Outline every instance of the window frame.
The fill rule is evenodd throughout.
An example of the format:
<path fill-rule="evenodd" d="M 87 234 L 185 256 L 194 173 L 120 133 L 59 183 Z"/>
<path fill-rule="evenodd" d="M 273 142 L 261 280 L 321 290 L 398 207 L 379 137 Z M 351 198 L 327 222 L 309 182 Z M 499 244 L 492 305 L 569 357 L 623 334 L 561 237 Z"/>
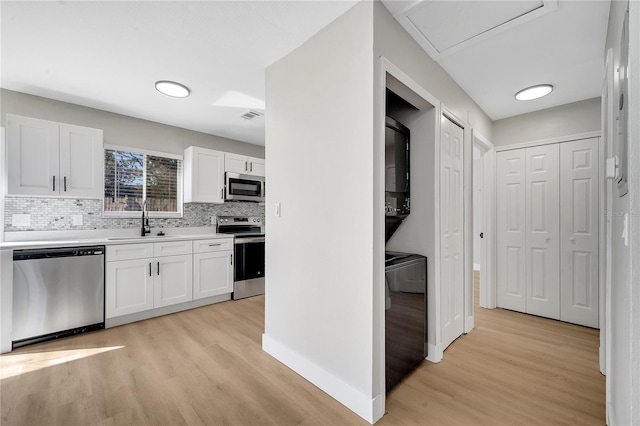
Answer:
<path fill-rule="evenodd" d="M 177 183 L 176 187 L 177 191 L 177 212 L 167 212 L 149 211 L 149 218 L 182 218 L 184 210 L 183 195 L 184 155 L 183 155 L 145 149 L 108 144 L 103 144 L 103 151 L 109 150 L 129 152 L 143 155 L 145 158 L 143 170 L 143 199 L 146 199 L 147 183 L 147 177 L 146 156 L 152 156 L 180 160 L 177 176 Z M 102 199 L 103 197 L 102 214 L 103 218 L 141 218 L 141 211 L 124 211 L 114 212 L 105 210 L 105 184 L 103 183 Z M 103 175 L 107 172 L 103 168 Z"/>

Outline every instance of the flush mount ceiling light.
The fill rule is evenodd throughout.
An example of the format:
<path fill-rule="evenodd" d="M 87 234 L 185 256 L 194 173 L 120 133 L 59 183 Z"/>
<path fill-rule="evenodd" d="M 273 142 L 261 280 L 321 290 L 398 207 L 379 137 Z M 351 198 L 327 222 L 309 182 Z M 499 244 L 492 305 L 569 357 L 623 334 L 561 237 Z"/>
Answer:
<path fill-rule="evenodd" d="M 516 93 L 515 98 L 517 100 L 523 101 L 536 99 L 548 95 L 553 90 L 553 86 L 549 84 L 542 84 L 523 89 Z"/>
<path fill-rule="evenodd" d="M 155 84 L 156 89 L 160 92 L 168 96 L 180 98 L 188 97 L 191 91 L 185 86 L 176 82 L 170 81 L 157 81 Z"/>

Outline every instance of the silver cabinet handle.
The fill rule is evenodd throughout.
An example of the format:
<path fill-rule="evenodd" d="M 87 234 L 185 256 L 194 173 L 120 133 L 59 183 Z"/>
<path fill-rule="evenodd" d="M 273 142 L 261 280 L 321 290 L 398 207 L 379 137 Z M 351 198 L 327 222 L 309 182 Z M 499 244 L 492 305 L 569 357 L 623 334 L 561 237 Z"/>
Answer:
<path fill-rule="evenodd" d="M 219 246 L 223 245 L 220 243 L 215 243 L 213 244 L 209 244 L 210 247 Z"/>
<path fill-rule="evenodd" d="M 67 189 L 67 178 L 65 175 L 63 179 L 64 185 L 64 190 L 66 193 Z"/>
<path fill-rule="evenodd" d="M 151 278 L 152 274 L 152 264 L 153 263 L 149 262 L 149 275 Z"/>
<path fill-rule="evenodd" d="M 157 274 L 159 277 L 160 273 L 160 263 L 158 260 L 157 265 Z"/>
<path fill-rule="evenodd" d="M 55 184 L 55 179 L 56 181 L 55 176 L 54 174 L 53 179 L 53 190 L 54 192 L 56 191 Z"/>
<path fill-rule="evenodd" d="M 233 254 L 231 254 L 230 257 L 230 264 L 233 265 Z"/>
<path fill-rule="evenodd" d="M 245 166 L 244 168 L 246 172 L 248 169 L 248 161 L 245 161 Z"/>
<path fill-rule="evenodd" d="M 224 199 L 224 188 L 221 188 L 221 199 Z"/>
<path fill-rule="evenodd" d="M 252 164 L 253 164 L 251 161 L 250 166 L 250 170 L 252 173 Z"/>

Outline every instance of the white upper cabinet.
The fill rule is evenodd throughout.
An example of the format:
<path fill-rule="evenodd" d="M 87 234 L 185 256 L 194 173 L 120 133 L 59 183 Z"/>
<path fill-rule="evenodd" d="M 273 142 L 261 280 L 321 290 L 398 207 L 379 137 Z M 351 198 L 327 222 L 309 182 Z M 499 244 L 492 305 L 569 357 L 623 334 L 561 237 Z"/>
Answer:
<path fill-rule="evenodd" d="M 71 195 L 79 197 L 101 198 L 103 194 L 104 166 L 103 130 L 64 124 L 60 124 L 60 157 L 61 195 Z"/>
<path fill-rule="evenodd" d="M 222 152 L 193 146 L 186 149 L 184 153 L 184 202 L 205 203 L 224 203 L 224 168 L 225 154 Z"/>
<path fill-rule="evenodd" d="M 251 157 L 230 153 L 225 153 L 225 171 L 230 172 L 265 177 L 265 160 L 260 158 Z"/>
<path fill-rule="evenodd" d="M 16 195 L 60 196 L 90 198 L 101 198 L 103 194 L 103 141 L 102 130 L 7 114 L 8 144 L 8 194 Z"/>

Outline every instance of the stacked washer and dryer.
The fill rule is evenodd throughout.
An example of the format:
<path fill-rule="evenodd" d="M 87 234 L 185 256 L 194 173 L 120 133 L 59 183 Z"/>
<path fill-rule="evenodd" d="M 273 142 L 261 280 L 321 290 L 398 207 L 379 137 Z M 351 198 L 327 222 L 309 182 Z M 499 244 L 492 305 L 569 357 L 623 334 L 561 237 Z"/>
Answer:
<path fill-rule="evenodd" d="M 426 308 L 427 272 L 427 258 L 422 255 L 387 251 L 385 255 L 385 353 L 386 391 L 388 392 L 408 374 L 416 368 L 427 356 L 427 312 Z M 394 119 L 387 117 L 385 132 L 385 243 L 389 240 L 410 212 L 410 193 L 409 152 L 410 133 L 409 129 Z"/>

